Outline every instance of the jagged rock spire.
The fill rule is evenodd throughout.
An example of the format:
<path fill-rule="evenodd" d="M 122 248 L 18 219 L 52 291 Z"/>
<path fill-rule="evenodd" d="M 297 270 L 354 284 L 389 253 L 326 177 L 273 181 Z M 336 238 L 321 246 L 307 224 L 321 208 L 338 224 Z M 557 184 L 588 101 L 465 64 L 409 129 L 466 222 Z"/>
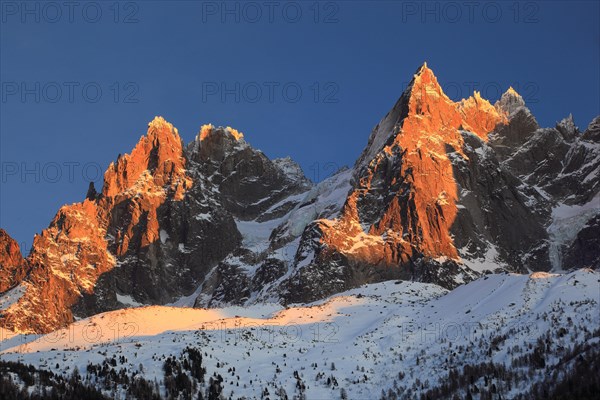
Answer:
<path fill-rule="evenodd" d="M 518 109 L 525 106 L 525 102 L 523 99 L 511 86 L 501 97 L 495 104 L 496 108 L 502 111 L 508 115 L 512 114 Z"/>
<path fill-rule="evenodd" d="M 371 133 L 367 146 L 357 161 L 355 169 L 360 170 L 366 165 L 388 144 L 401 132 L 412 132 L 419 135 L 427 133 L 456 131 L 458 129 L 470 131 L 487 141 L 487 135 L 500 123 L 506 122 L 505 112 L 493 106 L 477 92 L 470 97 L 459 102 L 454 102 L 445 94 L 434 73 L 425 63 L 419 67 L 402 95 L 393 108 L 380 122 Z"/>
<path fill-rule="evenodd" d="M 85 198 L 91 201 L 95 200 L 97 195 L 97 190 L 96 192 L 95 186 L 93 181 L 90 181 L 89 183 L 88 190 Z"/>
<path fill-rule="evenodd" d="M 146 186 L 152 181 L 151 185 L 160 187 L 168 186 L 175 190 L 184 186 L 182 181 L 186 181 L 186 187 L 190 187 L 192 183 L 190 178 L 186 176 L 185 165 L 186 161 L 184 155 L 182 141 L 176 128 L 163 118 L 156 116 L 148 125 L 147 135 L 141 137 L 131 154 L 126 154 L 118 158 L 116 162 L 111 163 L 104 176 L 104 186 L 102 191 L 105 196 L 112 197 L 131 188 L 136 184 Z"/>

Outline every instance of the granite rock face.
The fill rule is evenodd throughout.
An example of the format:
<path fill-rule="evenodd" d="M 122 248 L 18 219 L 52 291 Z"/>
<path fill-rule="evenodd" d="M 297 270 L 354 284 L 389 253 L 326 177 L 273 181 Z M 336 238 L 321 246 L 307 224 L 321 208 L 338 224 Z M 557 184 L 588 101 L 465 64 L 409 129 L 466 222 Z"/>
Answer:
<path fill-rule="evenodd" d="M 445 95 L 432 71 L 425 64 L 417 72 L 402 97 L 372 132 L 365 150 L 355 165 L 351 190 L 337 218 L 315 221 L 304 235 L 294 263 L 295 272 L 284 284 L 284 297 L 290 302 L 309 301 L 366 283 L 389 279 L 412 279 L 437 283 L 450 288 L 469 280 L 488 269 L 504 268 L 515 271 L 551 269 L 546 226 L 550 217 L 552 204 L 532 186 L 525 183 L 501 161 L 512 153 L 513 147 L 521 145 L 538 129 L 537 123 L 526 108 L 520 96 L 511 88 L 494 107 L 476 92 L 468 99 L 455 103 Z M 488 139 L 493 132 L 501 150 L 497 152 Z M 307 290 L 310 282 L 328 282 Z"/>
<path fill-rule="evenodd" d="M 0 229 L 0 292 L 12 298 L 0 312 L 0 326 L 19 332 L 42 333 L 62 327 L 79 318 L 110 310 L 149 304 L 207 307 L 271 302 L 292 303 L 313 301 L 367 283 L 393 279 L 419 280 L 453 288 L 491 270 L 526 272 L 600 266 L 600 118 L 596 117 L 582 134 L 570 115 L 552 128 L 540 128 L 521 97 L 511 87 L 494 106 L 477 93 L 457 103 L 448 99 L 428 65 L 422 65 L 394 107 L 371 132 L 366 147 L 352 168 L 345 168 L 319 183 L 310 182 L 291 158 L 271 159 L 245 142 L 244 135 L 233 128 L 203 125 L 193 141 L 185 146 L 176 128 L 159 116 L 154 119 L 131 153 L 121 156 L 107 168 L 100 193 L 91 183 L 83 202 L 62 206 L 46 230 L 35 237 L 30 253 L 24 260 L 16 243 Z"/>
<path fill-rule="evenodd" d="M 13 238 L 9 236 L 7 232 L 0 228 L 0 293 L 9 290 L 21 281 L 24 277 L 26 275 L 27 269 L 18 244 Z"/>

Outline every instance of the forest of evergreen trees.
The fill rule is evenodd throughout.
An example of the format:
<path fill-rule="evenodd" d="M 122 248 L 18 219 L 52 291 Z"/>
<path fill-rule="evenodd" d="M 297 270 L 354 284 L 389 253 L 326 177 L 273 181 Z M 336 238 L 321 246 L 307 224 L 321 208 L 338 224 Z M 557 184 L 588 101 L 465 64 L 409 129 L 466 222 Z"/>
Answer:
<path fill-rule="evenodd" d="M 429 383 L 417 380 L 417 384 L 407 388 L 401 384 L 404 374 L 399 372 L 399 378 L 394 382 L 393 387 L 381 393 L 381 399 L 394 400 L 419 398 L 423 400 L 448 399 L 457 400 L 498 400 L 502 399 L 525 400 L 597 400 L 600 389 L 600 329 L 589 333 L 586 344 L 577 344 L 569 348 L 556 347 L 552 339 L 554 335 L 564 334 L 560 330 L 540 337 L 530 351 L 520 354 L 520 349 L 515 349 L 510 367 L 491 361 L 449 369 L 447 377 L 440 385 L 429 387 Z M 522 393 L 513 393 L 514 388 L 523 386 L 529 388 Z M 542 379 L 533 379 L 536 374 L 543 374 Z M 494 340 L 492 340 L 489 355 L 491 357 Z M 552 366 L 546 361 L 553 358 Z"/>
<path fill-rule="evenodd" d="M 198 349 L 187 347 L 179 357 L 167 357 L 163 364 L 164 379 L 159 382 L 146 380 L 141 372 L 144 368 L 141 364 L 138 371 L 131 371 L 119 366 L 127 361 L 124 356 L 107 358 L 100 364 L 88 364 L 86 370 L 81 374 L 76 368 L 68 378 L 49 371 L 41 370 L 20 363 L 0 361 L 0 400 L 17 400 L 105 400 L 113 398 L 117 393 L 128 399 L 150 400 L 173 399 L 192 400 L 190 399 L 213 400 L 222 399 L 222 377 L 216 374 L 205 384 L 206 369 L 202 366 L 202 354 Z"/>

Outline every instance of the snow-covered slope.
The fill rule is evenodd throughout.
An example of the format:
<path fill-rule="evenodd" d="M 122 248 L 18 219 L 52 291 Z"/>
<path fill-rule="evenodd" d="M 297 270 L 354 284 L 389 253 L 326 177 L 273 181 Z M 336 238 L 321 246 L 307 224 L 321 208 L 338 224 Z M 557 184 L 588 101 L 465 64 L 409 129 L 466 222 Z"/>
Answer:
<path fill-rule="evenodd" d="M 187 347 L 199 349 L 208 376 L 221 377 L 222 395 L 234 398 L 259 398 L 267 391 L 277 398 L 284 392 L 291 398 L 379 398 L 383 389 L 386 397 L 400 393 L 405 398 L 416 398 L 448 381 L 451 371 L 462 373 L 463 367 L 491 363 L 501 370 L 502 365 L 511 370 L 512 382 L 505 376 L 491 374 L 484 378 L 472 378 L 468 389 L 488 390 L 492 383 L 502 398 L 513 398 L 529 389 L 562 362 L 565 355 L 576 345 L 598 345 L 600 320 L 600 274 L 590 270 L 579 270 L 568 274 L 535 273 L 531 275 L 505 274 L 488 275 L 449 292 L 438 285 L 395 281 L 366 285 L 315 303 L 284 308 L 275 304 L 215 309 L 193 309 L 154 306 L 108 312 L 77 322 L 62 330 L 40 337 L 16 336 L 2 343 L 2 358 L 7 361 L 18 361 L 44 369 L 56 369 L 69 376 L 76 367 L 85 382 L 95 385 L 110 396 L 125 398 L 126 386 L 106 389 L 87 366 L 109 360 L 106 367 L 157 382 L 161 395 L 165 397 L 165 360 L 179 358 Z M 196 391 L 207 391 L 210 383 L 198 381 Z M 533 367 L 536 357 L 542 357 L 543 363 Z M 455 392 L 464 396 L 465 386 Z"/>

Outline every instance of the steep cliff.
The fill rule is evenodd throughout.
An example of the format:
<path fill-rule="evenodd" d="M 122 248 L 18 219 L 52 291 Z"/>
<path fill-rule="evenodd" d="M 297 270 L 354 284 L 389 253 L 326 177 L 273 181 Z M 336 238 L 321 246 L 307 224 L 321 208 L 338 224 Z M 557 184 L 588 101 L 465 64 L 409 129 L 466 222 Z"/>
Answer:
<path fill-rule="evenodd" d="M 519 94 L 510 87 L 494 105 L 477 94 L 455 103 L 444 94 L 434 73 L 424 63 L 394 106 L 374 129 L 353 168 L 344 168 L 318 184 L 307 180 L 299 166 L 289 158 L 271 159 L 247 143 L 242 133 L 230 127 L 202 126 L 194 140 L 185 146 L 175 127 L 157 116 L 132 151 L 108 165 L 100 192 L 91 183 L 83 202 L 62 206 L 47 229 L 36 235 L 29 255 L 23 260 L 18 246 L 4 231 L 0 231 L 0 326 L 19 332 L 49 332 L 82 317 L 120 308 L 151 304 L 212 307 L 229 304 L 245 305 L 262 302 L 308 302 L 365 284 L 391 279 L 419 280 L 453 288 L 491 270 L 544 271 L 583 267 L 599 268 L 598 236 L 600 208 L 600 118 L 596 118 L 582 134 L 569 116 L 552 128 L 540 128 Z"/>

